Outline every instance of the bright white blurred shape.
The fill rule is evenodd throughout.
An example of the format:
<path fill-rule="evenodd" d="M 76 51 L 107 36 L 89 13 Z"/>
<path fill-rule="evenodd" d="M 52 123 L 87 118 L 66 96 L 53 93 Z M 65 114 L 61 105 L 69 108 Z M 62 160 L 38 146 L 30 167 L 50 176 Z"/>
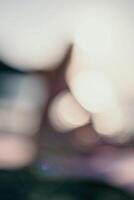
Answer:
<path fill-rule="evenodd" d="M 18 168 L 23 167 L 29 164 L 34 160 L 36 153 L 36 147 L 34 143 L 32 141 L 25 138 L 20 138 L 17 136 L 10 134 L 12 135 L 1 135 L 0 140 L 0 168 L 7 169 L 14 168 Z"/>
<path fill-rule="evenodd" d="M 67 66 L 66 76 L 66 80 L 69 85 L 70 85 L 72 80 L 73 80 L 76 75 L 77 74 L 84 70 L 86 70 L 90 68 L 91 68 L 89 57 L 88 57 L 86 53 L 85 55 L 85 51 L 82 51 L 84 50 L 78 47 L 80 46 L 76 45 L 75 45 L 72 50 L 71 57 L 69 64 L 68 68 Z"/>
<path fill-rule="evenodd" d="M 49 109 L 49 118 L 52 125 L 55 129 L 61 132 L 66 132 L 84 125 L 90 122 L 90 114 L 83 109 L 71 94 L 71 93 L 67 91 L 64 91 L 62 92 L 56 96 L 51 105 Z"/>
<path fill-rule="evenodd" d="M 68 10 L 72 9 L 72 4 L 68 3 L 64 4 L 61 0 L 57 2 L 49 1 L 41 1 L 43 0 L 35 1 L 23 1 L 19 2 L 15 0 L 12 3 L 7 0 L 3 1 L 0 1 L 0 9 L 0 16 L 1 20 L 0 41 L 1 44 L 0 49 L 0 56 L 2 60 L 12 66 L 20 69 L 29 70 L 39 70 L 41 69 L 50 70 L 56 67 L 61 62 L 65 55 L 67 51 L 70 41 L 71 23 L 70 16 L 68 16 Z"/>
<path fill-rule="evenodd" d="M 124 138 L 124 134 L 121 135 L 121 133 L 123 130 L 124 123 L 123 114 L 119 107 L 118 106 L 114 108 L 112 105 L 111 108 L 108 110 L 103 112 L 97 113 L 93 113 L 92 116 L 93 125 L 96 131 L 103 136 L 112 137 L 117 137 L 119 135 L 121 137 L 120 140 L 121 142 L 121 138 L 123 139 Z"/>
<path fill-rule="evenodd" d="M 111 106 L 112 105 L 116 103 L 115 95 L 113 91 L 113 89 L 110 82 L 102 72 L 98 70 L 94 70 L 90 69 L 88 70 L 84 70 L 76 74 L 70 83 L 70 87 L 75 97 L 82 106 L 87 110 L 94 113 L 95 112 L 96 113 L 104 111 L 110 108 Z"/>
<path fill-rule="evenodd" d="M 82 106 L 88 111 L 92 113 L 93 123 L 95 130 L 99 133 L 106 135 L 116 134 L 121 131 L 123 130 L 124 123 L 123 114 L 119 103 L 111 83 L 108 79 L 105 74 L 104 74 L 99 70 L 87 69 L 89 70 L 82 70 L 74 76 L 74 78 L 69 82 L 71 90 L 75 97 Z"/>
<path fill-rule="evenodd" d="M 4 41 L 5 43 L 1 51 L 1 55 L 0 56 L 2 60 L 2 61 L 15 68 L 22 70 L 28 70 L 26 71 L 33 70 L 52 70 L 56 68 L 61 62 L 64 58 L 68 49 L 68 43 L 70 42 L 66 42 L 66 38 L 62 35 L 61 34 L 57 35 L 57 33 L 53 34 L 59 38 L 58 42 L 56 38 L 51 38 L 54 37 L 49 34 L 45 35 L 45 31 L 37 36 L 36 34 L 34 35 L 32 34 L 32 30 L 31 30 L 27 33 L 23 34 L 24 31 L 25 33 L 25 27 L 21 32 L 17 30 L 12 36 L 8 35 L 9 36 L 4 36 Z M 51 27 L 50 29 L 50 33 L 55 31 L 55 29 L 51 30 Z"/>

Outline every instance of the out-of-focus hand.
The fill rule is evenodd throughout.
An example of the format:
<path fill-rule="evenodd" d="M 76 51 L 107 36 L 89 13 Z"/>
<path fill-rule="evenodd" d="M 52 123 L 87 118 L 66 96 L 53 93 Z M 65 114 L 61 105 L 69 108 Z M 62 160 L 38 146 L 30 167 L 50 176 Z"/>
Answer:
<path fill-rule="evenodd" d="M 67 99 L 60 104 L 58 98 L 56 110 L 53 103 L 50 109 L 50 119 L 55 127 L 59 128 L 61 125 L 65 125 L 62 130 L 69 130 L 83 125 L 87 123 L 91 120 L 96 131 L 103 136 L 112 137 L 121 137 L 125 139 L 132 135 L 134 128 L 133 122 L 134 94 L 133 86 L 134 84 L 133 74 L 134 70 L 134 60 L 133 56 L 134 48 L 134 26 L 133 1 L 118 0 L 110 2 L 105 0 L 99 1 L 89 1 L 85 2 L 81 1 L 63 1 L 59 0 L 55 2 L 51 1 L 44 1 L 40 0 L 37 2 L 31 0 L 20 2 L 16 0 L 10 2 L 6 0 L 0 0 L 0 56 L 2 61 L 14 68 L 25 71 L 44 70 L 51 70 L 56 68 L 64 59 L 71 44 L 73 46 L 70 61 L 65 72 L 66 81 L 71 91 L 61 94 L 62 99 Z M 57 122 L 53 116 L 59 116 L 63 114 L 64 120 L 59 117 Z M 69 113 L 64 108 L 69 108 L 70 102 L 73 107 Z"/>

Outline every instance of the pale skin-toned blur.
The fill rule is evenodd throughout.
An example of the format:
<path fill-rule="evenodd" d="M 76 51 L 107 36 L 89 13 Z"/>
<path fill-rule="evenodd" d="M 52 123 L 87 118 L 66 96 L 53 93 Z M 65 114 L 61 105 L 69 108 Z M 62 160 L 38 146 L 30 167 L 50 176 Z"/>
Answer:
<path fill-rule="evenodd" d="M 71 104 L 77 105 L 77 115 L 83 116 L 76 121 L 71 121 L 71 116 L 64 118 L 70 122 L 58 120 L 58 130 L 62 125 L 67 124 L 65 129 L 70 130 L 88 122 L 92 119 L 93 126 L 98 133 L 104 136 L 110 137 L 118 135 L 126 134 L 126 138 L 133 134 L 134 128 L 133 118 L 134 112 L 134 60 L 133 51 L 134 53 L 134 12 L 133 14 L 134 1 L 130 0 L 96 0 L 92 1 L 74 0 L 61 0 L 55 1 L 49 0 L 41 0 L 35 1 L 31 0 L 16 1 L 0 0 L 0 57 L 2 61 L 14 68 L 27 71 L 42 70 L 46 71 L 55 69 L 64 59 L 69 47 L 72 45 L 71 59 L 65 72 L 66 82 L 70 89 L 66 102 L 71 100 Z M 63 113 L 66 115 L 65 109 L 59 104 L 59 110 L 55 109 L 53 104 L 51 108 L 51 113 Z M 57 123 L 50 113 L 50 121 L 57 126 Z"/>

